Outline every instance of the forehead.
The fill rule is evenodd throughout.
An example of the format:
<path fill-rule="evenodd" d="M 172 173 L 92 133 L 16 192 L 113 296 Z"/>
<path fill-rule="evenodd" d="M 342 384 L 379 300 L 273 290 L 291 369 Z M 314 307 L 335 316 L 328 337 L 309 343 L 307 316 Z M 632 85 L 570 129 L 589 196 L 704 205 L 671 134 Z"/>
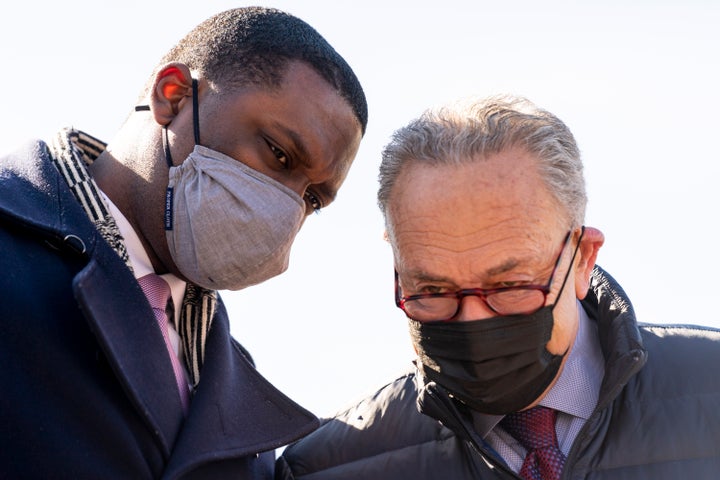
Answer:
<path fill-rule="evenodd" d="M 388 208 L 388 231 L 398 267 L 422 270 L 447 269 L 482 271 L 489 274 L 493 271 L 511 267 L 524 259 L 544 258 L 547 251 L 556 248 L 557 238 L 567 231 L 565 216 L 538 173 L 535 157 L 521 149 L 512 149 L 459 165 L 446 165 L 432 166 L 411 162 L 403 168 L 391 193 Z"/>
<path fill-rule="evenodd" d="M 342 183 L 346 176 L 352 161 L 358 149 L 362 134 L 360 123 L 348 101 L 331 85 L 309 66 L 299 61 L 294 61 L 289 63 L 280 87 L 272 92 L 275 101 L 269 103 L 267 113 L 273 116 L 273 120 L 279 127 L 294 131 L 296 143 L 308 138 L 304 145 L 309 167 L 319 172 L 325 170 L 332 183 Z"/>

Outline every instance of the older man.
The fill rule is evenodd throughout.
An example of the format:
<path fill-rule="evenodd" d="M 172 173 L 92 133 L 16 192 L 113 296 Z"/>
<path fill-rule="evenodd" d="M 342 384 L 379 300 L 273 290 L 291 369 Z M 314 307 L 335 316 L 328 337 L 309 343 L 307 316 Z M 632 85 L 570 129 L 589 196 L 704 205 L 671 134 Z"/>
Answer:
<path fill-rule="evenodd" d="M 348 64 L 310 25 L 282 11 L 262 8 L 240 8 L 222 12 L 199 24 L 162 58 L 140 95 L 140 101 L 109 145 L 79 130 L 66 129 L 50 142 L 36 141 L 0 160 L 0 382 L 0 478 L 203 478 L 272 479 L 276 448 L 310 432 L 319 424 L 314 416 L 284 396 L 255 370 L 250 356 L 230 335 L 228 317 L 216 290 L 245 288 L 277 275 L 286 268 L 291 245 L 307 214 L 331 204 L 355 157 L 367 120 L 367 105 L 361 86 Z"/>
<path fill-rule="evenodd" d="M 499 97 L 429 112 L 396 133 L 384 153 L 380 176 L 379 204 L 386 218 L 387 237 L 394 251 L 396 303 L 407 314 L 411 338 L 418 355 L 417 369 L 389 384 L 368 399 L 340 413 L 307 438 L 288 448 L 280 460 L 276 478 L 319 479 L 642 479 L 715 478 L 720 470 L 720 380 L 713 370 L 720 360 L 720 331 L 691 326 L 639 325 L 625 292 L 594 262 L 605 238 L 599 230 L 583 225 L 586 200 L 580 155 L 571 132 L 558 118 L 521 98 Z"/>

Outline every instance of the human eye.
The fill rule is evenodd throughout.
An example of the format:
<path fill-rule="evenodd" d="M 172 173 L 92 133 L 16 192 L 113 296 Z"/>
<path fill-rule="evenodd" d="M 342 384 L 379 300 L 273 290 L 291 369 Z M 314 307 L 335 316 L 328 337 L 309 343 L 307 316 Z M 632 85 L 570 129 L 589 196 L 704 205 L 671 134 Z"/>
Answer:
<path fill-rule="evenodd" d="M 529 285 L 533 285 L 533 278 L 527 275 L 523 274 L 516 274 L 512 275 L 509 275 L 504 278 L 500 278 L 495 281 L 488 284 L 488 289 L 505 289 L 522 288 Z"/>
<path fill-rule="evenodd" d="M 312 211 L 314 213 L 319 214 L 323 206 L 318 196 L 311 191 L 307 190 L 304 195 L 304 199 L 308 207 L 308 211 Z"/>
<path fill-rule="evenodd" d="M 289 158 L 287 154 L 281 149 L 271 143 L 268 142 L 268 145 L 272 153 L 276 159 L 281 164 L 283 168 L 289 168 Z"/>
<path fill-rule="evenodd" d="M 542 307 L 545 299 L 544 295 L 541 291 L 531 287 L 526 288 L 520 287 L 510 288 L 494 292 L 486 296 L 486 300 L 495 310 L 503 314 L 525 314 L 530 313 Z"/>
<path fill-rule="evenodd" d="M 423 322 L 430 321 L 440 321 L 452 317 L 458 308 L 458 301 L 457 297 L 448 287 L 432 284 L 419 285 L 414 288 L 412 294 L 404 296 L 404 300 L 403 309 L 410 318 Z"/>

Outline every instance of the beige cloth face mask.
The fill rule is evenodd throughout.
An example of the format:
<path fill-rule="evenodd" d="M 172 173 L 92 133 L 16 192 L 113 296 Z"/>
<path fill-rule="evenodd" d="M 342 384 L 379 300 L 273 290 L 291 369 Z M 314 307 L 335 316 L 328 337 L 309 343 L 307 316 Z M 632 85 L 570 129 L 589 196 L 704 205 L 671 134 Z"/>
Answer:
<path fill-rule="evenodd" d="M 201 145 L 200 138 L 197 80 L 193 78 L 193 123 L 195 147 L 185 161 L 178 166 L 173 165 L 167 135 L 167 124 L 163 130 L 163 140 L 166 159 L 169 169 L 169 180 L 166 195 L 164 221 L 168 246 L 174 262 L 184 277 L 193 284 L 212 290 L 240 290 L 278 275 L 287 269 L 291 246 L 302 224 L 306 210 L 304 200 L 293 190 L 231 157 Z M 136 107 L 137 111 L 148 111 L 149 107 L 145 105 Z"/>
<path fill-rule="evenodd" d="M 191 282 L 205 288 L 238 290 L 274 277 L 287 269 L 291 246 L 304 218 L 305 204 L 299 195 L 284 185 L 228 156 L 197 144 L 193 151 L 182 164 L 170 168 L 165 214 L 166 236 L 171 255 L 180 272 Z"/>

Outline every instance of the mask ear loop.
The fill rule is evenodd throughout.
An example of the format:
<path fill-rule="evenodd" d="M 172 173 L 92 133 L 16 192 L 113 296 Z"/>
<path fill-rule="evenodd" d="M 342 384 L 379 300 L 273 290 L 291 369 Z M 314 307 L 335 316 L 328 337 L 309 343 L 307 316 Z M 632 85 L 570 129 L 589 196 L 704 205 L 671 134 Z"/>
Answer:
<path fill-rule="evenodd" d="M 163 147 L 167 163 L 169 168 L 173 167 L 173 163 L 171 154 L 169 146 L 168 134 L 167 129 L 167 125 L 163 125 L 163 134 L 162 132 Z"/>
<path fill-rule="evenodd" d="M 193 119 L 194 141 L 196 146 L 200 144 L 199 123 L 198 87 L 197 81 L 194 77 L 192 80 L 192 97 Z M 173 162 L 169 146 L 169 142 L 167 129 L 167 125 L 164 125 L 162 137 L 163 143 L 163 147 L 167 163 L 169 168 L 173 167 Z M 149 110 L 149 106 L 137 106 L 135 111 L 145 110 Z"/>
<path fill-rule="evenodd" d="M 192 97 L 193 113 L 193 121 L 194 137 L 195 145 L 200 145 L 200 139 L 199 116 L 198 93 L 198 85 L 197 81 L 194 77 L 192 80 L 192 91 L 193 99 Z"/>
<path fill-rule="evenodd" d="M 574 263 L 575 258 L 580 246 L 581 241 L 584 235 L 585 227 L 584 224 L 581 228 L 581 232 L 576 246 L 572 256 L 569 268 L 564 278 L 558 294 L 558 298 L 554 302 L 556 305 L 560 296 L 564 290 L 565 285 L 569 277 L 570 270 L 571 270 Z"/>

